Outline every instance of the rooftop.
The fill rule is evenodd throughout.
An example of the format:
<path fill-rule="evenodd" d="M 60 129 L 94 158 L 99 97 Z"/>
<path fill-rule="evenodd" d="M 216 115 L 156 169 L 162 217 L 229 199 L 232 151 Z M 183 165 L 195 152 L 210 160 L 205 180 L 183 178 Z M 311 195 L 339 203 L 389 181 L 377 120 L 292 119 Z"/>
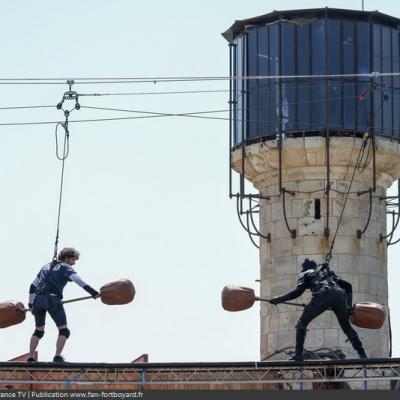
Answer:
<path fill-rule="evenodd" d="M 228 41 L 231 42 L 241 33 L 247 28 L 251 26 L 263 25 L 281 20 L 289 20 L 308 19 L 325 17 L 334 18 L 348 18 L 382 23 L 400 28 L 400 19 L 394 17 L 377 11 L 365 11 L 345 9 L 327 8 L 303 9 L 279 11 L 274 10 L 273 12 L 252 18 L 241 20 L 236 20 L 232 26 L 221 35 Z"/>

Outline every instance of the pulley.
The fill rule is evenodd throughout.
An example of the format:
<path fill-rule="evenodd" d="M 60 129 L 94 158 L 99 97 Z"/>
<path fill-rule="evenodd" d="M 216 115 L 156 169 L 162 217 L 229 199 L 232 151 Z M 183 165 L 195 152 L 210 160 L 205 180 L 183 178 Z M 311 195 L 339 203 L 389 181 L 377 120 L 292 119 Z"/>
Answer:
<path fill-rule="evenodd" d="M 74 80 L 67 80 L 67 84 L 69 85 L 69 90 L 64 93 L 61 101 L 57 104 L 56 108 L 59 110 L 63 110 L 64 112 L 65 117 L 68 118 L 70 114 L 71 111 L 75 109 L 78 110 L 80 109 L 79 98 L 79 94 L 75 91 L 72 90 L 72 87 L 75 82 Z M 63 106 L 64 102 L 64 101 L 68 101 L 71 100 L 75 100 L 75 107 L 70 110 L 64 110 Z"/>

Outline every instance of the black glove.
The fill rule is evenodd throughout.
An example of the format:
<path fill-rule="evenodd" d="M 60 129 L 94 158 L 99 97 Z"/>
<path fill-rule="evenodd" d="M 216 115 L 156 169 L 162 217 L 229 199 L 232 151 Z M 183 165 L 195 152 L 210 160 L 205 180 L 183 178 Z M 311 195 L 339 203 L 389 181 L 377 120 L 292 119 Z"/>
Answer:
<path fill-rule="evenodd" d="M 353 311 L 353 307 L 351 307 L 347 306 L 348 316 L 350 318 L 351 318 Z"/>
<path fill-rule="evenodd" d="M 274 305 L 276 305 L 280 303 L 280 298 L 278 297 L 273 297 L 272 299 L 268 300 L 269 302 L 270 303 Z"/>
<path fill-rule="evenodd" d="M 31 309 L 31 314 L 35 316 L 36 315 L 36 311 L 38 311 L 33 307 L 33 303 L 28 303 L 28 308 Z"/>
<path fill-rule="evenodd" d="M 82 288 L 85 290 L 91 295 L 94 299 L 100 296 L 100 293 L 99 292 L 88 285 L 86 285 Z"/>

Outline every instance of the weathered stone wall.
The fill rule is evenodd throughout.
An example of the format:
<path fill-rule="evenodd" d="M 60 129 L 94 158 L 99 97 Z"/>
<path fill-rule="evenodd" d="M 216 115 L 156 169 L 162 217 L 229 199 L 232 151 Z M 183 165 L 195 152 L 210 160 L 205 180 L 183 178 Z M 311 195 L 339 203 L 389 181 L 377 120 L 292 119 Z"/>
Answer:
<path fill-rule="evenodd" d="M 283 139 L 282 159 L 282 187 L 297 192 L 293 195 L 286 193 L 285 205 L 279 190 L 278 173 L 279 160 L 276 141 L 246 146 L 245 175 L 263 195 L 271 198 L 260 202 L 260 229 L 263 234 L 271 233 L 271 241 L 260 239 L 261 287 L 260 295 L 267 298 L 285 293 L 296 286 L 299 267 L 305 258 L 311 258 L 320 263 L 328 251 L 340 216 L 362 143 L 361 139 L 340 137 L 330 139 L 330 183 L 329 202 L 325 190 L 327 183 L 326 152 L 325 139 L 321 137 Z M 354 302 L 372 301 L 380 303 L 387 307 L 388 301 L 387 276 L 387 247 L 385 241 L 380 241 L 380 234 L 386 235 L 386 216 L 385 201 L 381 199 L 392 182 L 400 176 L 400 150 L 398 144 L 379 138 L 376 143 L 377 188 L 373 195 L 370 222 L 361 239 L 357 238 L 357 229 L 363 230 L 368 219 L 370 205 L 369 194 L 357 195 L 361 191 L 368 190 L 372 185 L 372 151 L 364 153 L 366 159 L 365 168 L 356 170 L 336 240 L 331 265 L 337 274 L 353 284 Z M 287 305 L 274 306 L 267 303 L 261 303 L 261 360 L 288 347 L 293 347 L 295 340 L 295 325 L 303 309 Z M 325 348 L 340 349 L 350 358 L 357 356 L 339 326 L 333 312 L 327 311 L 310 324 L 305 346 L 309 351 Z M 387 322 L 380 331 L 356 328 L 370 357 L 387 357 L 389 353 L 389 331 Z M 233 167 L 240 172 L 242 152 L 238 150 L 233 155 Z M 284 220 L 283 207 L 285 207 L 288 225 L 297 232 L 296 238 L 292 238 Z M 317 219 L 315 213 L 315 199 L 320 199 L 321 218 Z M 311 294 L 307 291 L 297 302 L 307 302 Z M 329 225 L 330 236 L 326 237 L 323 230 Z"/>

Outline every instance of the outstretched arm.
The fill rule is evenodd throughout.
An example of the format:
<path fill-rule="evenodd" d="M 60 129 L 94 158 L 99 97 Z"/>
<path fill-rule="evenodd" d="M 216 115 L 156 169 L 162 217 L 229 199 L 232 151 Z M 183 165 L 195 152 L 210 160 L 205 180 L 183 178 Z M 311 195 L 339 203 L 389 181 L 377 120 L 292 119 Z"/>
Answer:
<path fill-rule="evenodd" d="M 98 297 L 100 294 L 99 292 L 87 284 L 75 273 L 74 273 L 69 276 L 69 278 L 70 280 L 75 282 L 77 285 L 81 287 L 86 291 L 94 298 Z"/>
<path fill-rule="evenodd" d="M 273 298 L 269 301 L 271 304 L 276 304 L 274 305 L 287 301 L 292 300 L 302 295 L 307 288 L 306 284 L 303 282 L 299 283 L 295 289 L 282 296 L 277 296 Z"/>

